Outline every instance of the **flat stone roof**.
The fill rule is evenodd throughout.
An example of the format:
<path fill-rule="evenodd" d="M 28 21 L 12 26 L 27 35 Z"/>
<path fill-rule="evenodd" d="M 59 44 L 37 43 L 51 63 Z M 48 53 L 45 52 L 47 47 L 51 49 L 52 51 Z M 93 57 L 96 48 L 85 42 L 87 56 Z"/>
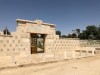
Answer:
<path fill-rule="evenodd" d="M 54 26 L 55 28 L 55 24 L 45 23 L 41 20 L 35 20 L 33 21 L 29 20 L 17 19 L 16 22 L 20 22 L 27 23 L 34 23 L 35 24 L 39 22 L 43 25 L 45 25 Z"/>

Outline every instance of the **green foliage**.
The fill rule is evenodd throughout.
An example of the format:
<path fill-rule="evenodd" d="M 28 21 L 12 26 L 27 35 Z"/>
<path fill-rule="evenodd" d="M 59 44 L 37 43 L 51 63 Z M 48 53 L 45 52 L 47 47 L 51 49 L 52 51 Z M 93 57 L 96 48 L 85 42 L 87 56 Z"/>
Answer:
<path fill-rule="evenodd" d="M 77 37 L 76 33 L 71 33 L 73 34 L 68 34 L 68 36 L 66 37 L 71 38 L 77 38 Z"/>
<path fill-rule="evenodd" d="M 77 37 L 76 33 L 74 33 L 70 36 L 73 38 L 76 38 Z"/>
<path fill-rule="evenodd" d="M 90 25 L 86 27 L 86 29 L 81 32 L 80 31 L 82 30 L 79 29 L 71 30 L 74 31 L 73 33 L 68 35 L 69 38 L 76 38 L 77 37 L 81 39 L 89 39 L 100 40 L 100 25 L 98 26 L 92 25 Z"/>
<path fill-rule="evenodd" d="M 8 29 L 7 26 L 3 31 L 4 34 L 7 35 L 11 35 L 11 34 Z"/>
<path fill-rule="evenodd" d="M 61 38 L 61 31 L 56 31 L 56 35 L 59 35 Z"/>
<path fill-rule="evenodd" d="M 79 38 L 82 39 L 92 39 L 99 40 L 100 38 L 100 27 L 98 27 L 94 25 L 90 25 L 86 27 L 86 29 L 79 34 Z"/>
<path fill-rule="evenodd" d="M 71 38 L 71 34 L 68 34 L 68 38 Z"/>
<path fill-rule="evenodd" d="M 67 38 L 67 36 L 65 35 L 60 36 L 63 38 Z"/>
<path fill-rule="evenodd" d="M 79 36 L 80 32 L 80 29 L 76 29 L 76 32 Z"/>
<path fill-rule="evenodd" d="M 43 49 L 43 42 L 42 41 L 38 41 L 37 46 L 38 47 L 42 49 Z"/>

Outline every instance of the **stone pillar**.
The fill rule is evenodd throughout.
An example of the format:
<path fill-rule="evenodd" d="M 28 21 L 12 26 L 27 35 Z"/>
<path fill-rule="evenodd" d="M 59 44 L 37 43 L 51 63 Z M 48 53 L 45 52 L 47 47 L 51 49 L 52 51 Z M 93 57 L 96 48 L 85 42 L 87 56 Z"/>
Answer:
<path fill-rule="evenodd" d="M 12 54 L 11 59 L 13 66 L 15 63 L 15 58 L 14 54 Z"/>
<path fill-rule="evenodd" d="M 42 59 L 45 60 L 45 53 L 42 53 Z"/>
<path fill-rule="evenodd" d="M 31 62 L 32 64 L 32 55 L 30 54 L 28 54 L 30 64 Z"/>
<path fill-rule="evenodd" d="M 72 51 L 72 58 L 75 58 L 75 51 Z"/>
<path fill-rule="evenodd" d="M 88 56 L 88 50 L 86 50 L 86 56 Z"/>
<path fill-rule="evenodd" d="M 80 56 L 82 56 L 82 50 L 80 50 Z"/>
<path fill-rule="evenodd" d="M 56 54 L 54 50 L 54 60 L 56 58 Z"/>
<path fill-rule="evenodd" d="M 92 50 L 92 54 L 94 57 L 94 50 Z"/>
<path fill-rule="evenodd" d="M 64 51 L 64 57 L 66 60 L 67 56 L 67 51 Z"/>

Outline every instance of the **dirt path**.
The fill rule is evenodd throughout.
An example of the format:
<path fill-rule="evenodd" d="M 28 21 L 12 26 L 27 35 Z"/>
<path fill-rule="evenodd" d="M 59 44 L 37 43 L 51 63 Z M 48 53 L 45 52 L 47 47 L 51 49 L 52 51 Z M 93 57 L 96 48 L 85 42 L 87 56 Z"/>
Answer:
<path fill-rule="evenodd" d="M 0 71 L 0 75 L 100 75 L 100 56 L 93 56 L 95 57 L 91 57 L 79 59 L 78 60 L 76 59 L 72 60 L 68 60 L 52 63 L 38 65 L 35 65 L 27 67 L 17 68 L 9 69 L 5 69 Z"/>

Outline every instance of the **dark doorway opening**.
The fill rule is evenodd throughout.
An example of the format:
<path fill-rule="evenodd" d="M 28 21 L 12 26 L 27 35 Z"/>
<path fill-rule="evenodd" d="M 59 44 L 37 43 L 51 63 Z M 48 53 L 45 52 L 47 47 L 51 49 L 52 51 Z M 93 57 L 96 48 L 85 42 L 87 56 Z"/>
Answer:
<path fill-rule="evenodd" d="M 44 52 L 44 48 L 45 38 L 45 34 L 33 34 L 33 33 L 29 36 L 31 36 L 31 54 L 38 53 L 43 53 Z"/>

